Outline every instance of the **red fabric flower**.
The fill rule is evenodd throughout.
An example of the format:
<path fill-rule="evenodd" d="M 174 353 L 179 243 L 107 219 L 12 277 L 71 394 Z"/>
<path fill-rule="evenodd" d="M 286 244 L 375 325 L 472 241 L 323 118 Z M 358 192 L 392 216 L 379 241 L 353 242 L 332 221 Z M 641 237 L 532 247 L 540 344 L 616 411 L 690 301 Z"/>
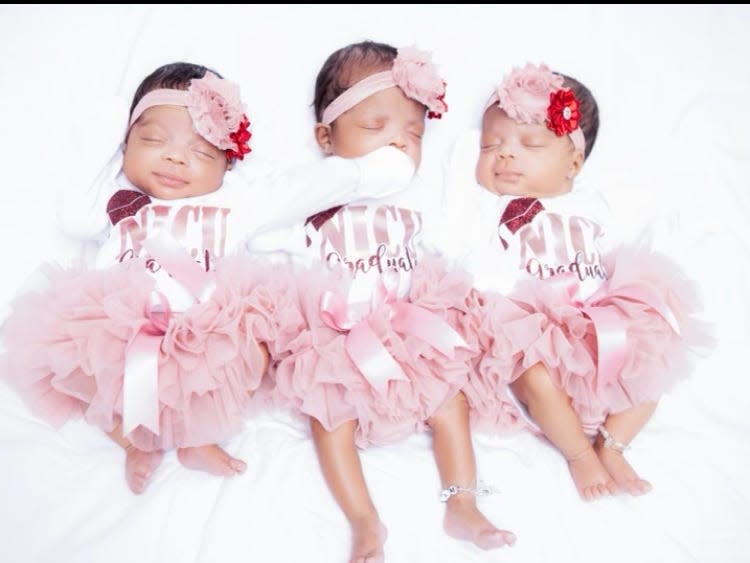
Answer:
<path fill-rule="evenodd" d="M 554 92 L 550 93 L 550 102 L 547 111 L 547 119 L 545 122 L 546 126 L 558 136 L 566 135 L 577 129 L 579 125 L 580 117 L 579 109 L 580 105 L 573 91 L 568 89 L 561 89 Z"/>
<path fill-rule="evenodd" d="M 243 113 L 239 126 L 237 130 L 229 135 L 232 142 L 236 145 L 236 149 L 231 148 L 225 150 L 225 154 L 228 161 L 231 161 L 235 158 L 242 160 L 244 159 L 244 155 L 252 151 L 248 144 L 248 142 L 252 135 L 248 130 L 250 123 L 246 115 Z"/>
<path fill-rule="evenodd" d="M 445 108 L 441 111 L 443 112 L 430 110 L 427 113 L 427 117 L 430 119 L 441 119 L 443 113 L 448 111 L 448 106 L 445 100 L 445 92 L 437 97 L 438 102 L 442 104 Z M 444 80 L 443 82 L 443 88 L 445 88 L 447 85 Z"/>

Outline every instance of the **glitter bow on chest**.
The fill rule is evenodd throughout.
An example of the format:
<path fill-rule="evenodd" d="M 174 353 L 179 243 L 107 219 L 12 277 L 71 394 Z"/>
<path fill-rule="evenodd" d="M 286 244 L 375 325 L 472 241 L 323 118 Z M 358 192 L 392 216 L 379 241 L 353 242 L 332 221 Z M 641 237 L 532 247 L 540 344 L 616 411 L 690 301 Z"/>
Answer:
<path fill-rule="evenodd" d="M 504 249 L 508 249 L 509 245 L 507 241 L 508 235 L 505 231 L 509 231 L 513 235 L 523 226 L 531 222 L 538 213 L 544 210 L 544 206 L 537 198 L 525 197 L 520 197 L 511 200 L 505 209 L 500 219 L 498 227 L 498 235 L 502 244 Z"/>

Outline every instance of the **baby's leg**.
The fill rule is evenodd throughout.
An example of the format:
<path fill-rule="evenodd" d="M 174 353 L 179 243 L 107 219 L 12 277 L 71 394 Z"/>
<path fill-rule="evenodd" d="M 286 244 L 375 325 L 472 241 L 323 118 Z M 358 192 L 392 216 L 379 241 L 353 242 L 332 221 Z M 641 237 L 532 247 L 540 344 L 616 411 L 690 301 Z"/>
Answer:
<path fill-rule="evenodd" d="M 621 488 L 633 495 L 640 495 L 648 492 L 652 489 L 650 483 L 639 476 L 627 461 L 623 455 L 624 446 L 628 445 L 649 419 L 657 406 L 657 402 L 648 402 L 618 413 L 608 416 L 603 427 L 605 431 L 598 436 L 595 445 L 596 452 L 603 465 Z M 611 443 L 607 445 L 604 437 L 605 433 L 611 435 Z"/>
<path fill-rule="evenodd" d="M 181 464 L 189 468 L 204 471 L 211 474 L 221 476 L 230 476 L 242 474 L 246 469 L 246 462 L 231 456 L 217 444 L 211 444 L 203 446 L 180 448 L 177 449 L 177 456 Z"/>
<path fill-rule="evenodd" d="M 137 449 L 130 444 L 126 449 L 126 479 L 129 486 L 134 493 L 139 494 L 144 491 L 149 480 L 162 461 L 164 452 L 160 450 L 156 451 L 146 452 Z"/>
<path fill-rule="evenodd" d="M 349 421 L 329 432 L 315 419 L 311 417 L 311 429 L 322 473 L 336 501 L 344 513 L 352 529 L 352 543 L 350 563 L 376 563 L 384 561 L 383 547 L 387 534 L 368 491 L 354 437 L 357 421 Z"/>
<path fill-rule="evenodd" d="M 163 457 L 163 451 L 159 450 L 149 452 L 138 450 L 126 439 L 122 435 L 121 425 L 119 425 L 111 432 L 107 434 L 126 451 L 126 480 L 131 490 L 136 494 L 141 494 L 145 489 L 149 480 L 162 461 Z"/>
<path fill-rule="evenodd" d="M 207 472 L 214 475 L 223 476 L 232 476 L 244 473 L 247 466 L 245 462 L 231 456 L 224 450 L 216 444 L 204 445 L 206 446 L 178 448 L 177 455 L 180 462 L 186 467 Z M 261 371 L 265 374 L 269 361 L 269 355 L 267 347 L 264 343 L 257 343 Z M 252 395 L 254 391 L 248 390 L 248 394 Z"/>
<path fill-rule="evenodd" d="M 569 469 L 580 496 L 586 500 L 592 500 L 604 495 L 613 494 L 617 491 L 617 486 L 597 455 L 582 428 L 579 418 L 571 406 L 569 397 L 554 385 L 546 368 L 539 362 L 528 369 L 524 374 L 511 384 L 511 388 L 518 399 L 527 406 L 531 416 L 550 441 L 558 448 L 568 461 Z"/>
<path fill-rule="evenodd" d="M 469 412 L 466 398 L 463 393 L 458 393 L 455 397 L 444 404 L 428 421 L 433 430 L 433 449 L 442 485 L 446 489 L 452 485 L 462 489 L 474 489 L 476 485 L 476 465 L 469 427 Z M 516 539 L 514 533 L 496 528 L 477 508 L 475 494 L 465 491 L 461 491 L 447 498 L 444 520 L 444 529 L 449 535 L 458 539 L 471 541 L 482 549 L 491 549 L 514 544 Z"/>
<path fill-rule="evenodd" d="M 256 341 L 257 351 L 257 360 L 260 367 L 260 373 L 266 374 L 268 367 L 270 363 L 270 353 L 267 346 L 264 342 Z M 247 392 L 248 395 L 252 397 L 255 393 L 255 389 L 249 390 Z"/>

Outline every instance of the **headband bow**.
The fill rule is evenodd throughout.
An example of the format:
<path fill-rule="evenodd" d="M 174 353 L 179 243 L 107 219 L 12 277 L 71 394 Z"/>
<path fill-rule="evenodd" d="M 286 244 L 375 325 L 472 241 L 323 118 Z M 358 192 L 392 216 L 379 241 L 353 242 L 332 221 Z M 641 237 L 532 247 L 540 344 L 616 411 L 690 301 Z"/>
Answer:
<path fill-rule="evenodd" d="M 239 95 L 239 86 L 208 71 L 202 79 L 192 79 L 187 90 L 165 89 L 152 90 L 142 97 L 134 109 L 130 119 L 129 126 L 133 125 L 146 109 L 159 105 L 176 105 L 186 107 L 191 117 L 195 130 L 205 139 L 218 148 L 225 151 L 226 158 L 230 161 L 235 158 L 243 160 L 245 154 L 251 152 L 248 142 L 252 135 L 248 130 L 250 123 L 244 112 L 244 108 Z"/>
<path fill-rule="evenodd" d="M 486 109 L 496 103 L 512 119 L 520 123 L 533 124 L 543 124 L 558 136 L 569 135 L 576 149 L 583 152 L 585 148 L 585 139 L 580 126 L 580 103 L 572 90 L 563 87 L 563 77 L 553 73 L 545 64 L 537 66 L 527 62 L 526 67 L 513 69 L 496 88 L 487 104 Z"/>

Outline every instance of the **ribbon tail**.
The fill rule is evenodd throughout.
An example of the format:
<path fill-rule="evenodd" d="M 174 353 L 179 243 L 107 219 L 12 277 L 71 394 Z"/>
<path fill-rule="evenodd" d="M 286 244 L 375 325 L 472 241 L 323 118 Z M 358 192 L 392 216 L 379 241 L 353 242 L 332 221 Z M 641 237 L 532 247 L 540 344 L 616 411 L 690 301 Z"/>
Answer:
<path fill-rule="evenodd" d="M 199 302 L 207 300 L 212 294 L 216 287 L 214 272 L 205 271 L 204 267 L 197 263 L 177 240 L 166 232 L 161 231 L 143 240 L 142 245 L 159 263 L 176 280 Z"/>
<path fill-rule="evenodd" d="M 643 284 L 628 286 L 618 288 L 616 296 L 640 302 L 657 311 L 670 326 L 676 335 L 680 336 L 680 326 L 672 310 L 664 301 L 658 293 L 658 292 Z"/>
<path fill-rule="evenodd" d="M 455 348 L 462 347 L 467 348 L 469 347 L 461 335 L 439 316 L 421 307 L 407 303 L 397 303 L 393 307 L 396 314 L 391 321 L 394 329 L 401 333 L 411 334 L 423 340 L 451 359 L 455 356 Z"/>
<path fill-rule="evenodd" d="M 126 436 L 138 426 L 141 425 L 151 430 L 154 434 L 159 435 L 158 363 L 158 355 L 163 335 L 153 335 L 141 329 L 136 335 L 130 344 L 126 353 L 125 367 L 123 383 L 123 435 Z"/>
<path fill-rule="evenodd" d="M 387 350 L 378 337 L 366 321 L 362 321 L 352 328 L 347 335 L 345 345 L 348 355 L 368 382 L 382 394 L 387 393 L 387 384 L 389 380 L 395 380 L 408 381 L 408 378 L 400 366 Z"/>
<path fill-rule="evenodd" d="M 625 363 L 627 347 L 627 336 L 621 320 L 615 312 L 604 307 L 587 307 L 583 309 L 594 325 L 598 351 L 597 370 L 597 375 L 595 387 L 597 392 L 601 387 L 617 380 Z"/>

